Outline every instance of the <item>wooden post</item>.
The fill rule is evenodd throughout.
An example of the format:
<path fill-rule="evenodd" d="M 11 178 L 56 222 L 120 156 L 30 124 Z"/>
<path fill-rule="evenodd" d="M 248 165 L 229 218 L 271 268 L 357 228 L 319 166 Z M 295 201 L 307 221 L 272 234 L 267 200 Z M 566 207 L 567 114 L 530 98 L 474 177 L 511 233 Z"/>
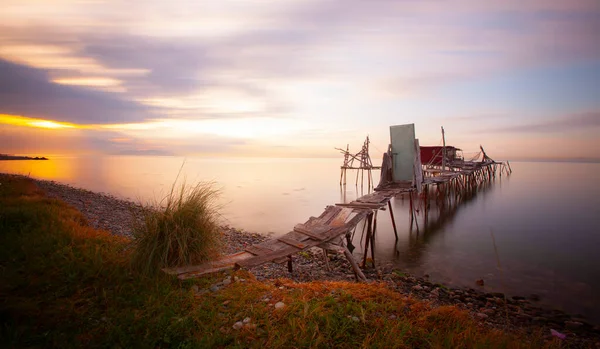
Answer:
<path fill-rule="evenodd" d="M 362 263 L 362 267 L 365 268 L 366 266 L 366 262 L 368 251 L 370 240 L 371 242 L 372 226 L 373 212 L 372 212 L 367 215 L 366 220 L 367 218 L 367 235 L 365 239 L 365 247 L 363 259 Z"/>
<path fill-rule="evenodd" d="M 397 229 L 394 216 L 392 207 L 391 203 L 391 199 L 389 202 L 388 200 L 388 206 L 390 211 L 390 215 L 395 236 L 396 240 L 398 240 L 398 236 Z"/>
<path fill-rule="evenodd" d="M 288 259 L 287 264 L 288 270 L 291 274 L 293 272 L 292 257 L 291 255 L 288 255 Z"/>
<path fill-rule="evenodd" d="M 324 247 L 322 250 L 323 251 L 323 255 L 325 263 L 326 268 L 329 272 L 331 269 L 331 268 L 329 264 L 329 260 L 327 251 Z"/>
<path fill-rule="evenodd" d="M 377 209 L 374 213 L 373 220 L 373 230 L 371 236 L 371 254 L 372 264 L 375 269 L 375 240 L 377 225 L 377 215 L 378 211 Z"/>
<path fill-rule="evenodd" d="M 344 254 L 346 258 L 350 263 L 352 267 L 356 277 L 361 281 L 367 281 L 366 277 L 365 276 L 359 267 L 354 257 L 347 248 L 344 247 Z"/>
<path fill-rule="evenodd" d="M 445 172 L 446 162 L 446 158 L 447 154 L 446 151 L 445 132 L 443 126 L 441 127 L 443 142 L 443 149 L 442 168 L 442 172 Z"/>

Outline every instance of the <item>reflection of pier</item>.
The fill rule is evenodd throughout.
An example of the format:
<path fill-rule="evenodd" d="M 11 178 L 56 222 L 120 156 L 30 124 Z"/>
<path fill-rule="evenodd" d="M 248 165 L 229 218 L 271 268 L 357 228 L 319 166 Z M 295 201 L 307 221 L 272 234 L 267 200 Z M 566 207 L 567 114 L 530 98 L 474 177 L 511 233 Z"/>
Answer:
<path fill-rule="evenodd" d="M 394 257 L 413 263 L 418 260 L 424 251 L 423 246 L 427 246 L 432 238 L 444 230 L 444 228 L 453 221 L 459 211 L 469 203 L 478 198 L 482 198 L 494 188 L 494 181 L 487 181 L 481 183 L 476 190 L 470 191 L 457 196 L 452 195 L 447 199 L 436 195 L 443 195 L 443 191 L 438 194 L 435 190 L 429 193 L 430 201 L 426 204 L 430 207 L 425 207 L 424 192 L 422 195 L 416 210 L 415 219 L 419 219 L 422 224 L 422 229 L 417 229 L 416 225 L 411 225 L 409 229 L 409 243 L 404 250 L 400 251 L 397 242 L 394 251 Z"/>
<path fill-rule="evenodd" d="M 422 213 L 424 217 L 424 230 L 429 229 L 429 211 L 432 204 L 441 212 L 454 212 L 461 202 L 465 202 L 474 196 L 478 189 L 487 186 L 498 176 L 512 172 L 508 163 L 497 162 L 488 157 L 481 147 L 481 161 L 471 160 L 467 161 L 457 156 L 457 148 L 447 146 L 439 147 L 420 147 L 414 132 L 414 124 L 391 127 L 391 143 L 383 158 L 379 185 L 370 193 L 348 203 L 339 203 L 334 206 L 328 206 L 320 216 L 309 218 L 305 223 L 296 225 L 292 231 L 282 236 L 246 248 L 245 250 L 202 265 L 168 269 L 164 271 L 184 279 L 226 269 L 243 267 L 248 268 L 271 262 L 288 264 L 288 270 L 292 271 L 292 254 L 314 247 L 322 248 L 326 262 L 328 260 L 327 251 L 343 253 L 352 266 L 357 279 L 366 279 L 351 253 L 351 238 L 360 222 L 364 221 L 363 234 L 366 228 L 364 252 L 361 265 L 364 269 L 367 265 L 369 250 L 371 255 L 371 263 L 375 266 L 375 239 L 377 231 L 377 216 L 379 211 L 389 209 L 392 226 L 397 240 L 398 236 L 391 200 L 395 197 L 408 195 L 410 210 L 410 226 L 420 230 L 417 216 Z M 344 155 L 340 184 L 345 185 L 346 169 L 357 169 L 368 174 L 367 185 L 370 190 L 372 183 L 371 170 L 377 168 L 372 166 L 368 152 L 369 139 L 367 138 L 360 153 L 353 155 L 347 149 L 342 151 Z M 360 165 L 353 166 L 355 159 Z M 356 182 L 358 185 L 358 172 Z"/>

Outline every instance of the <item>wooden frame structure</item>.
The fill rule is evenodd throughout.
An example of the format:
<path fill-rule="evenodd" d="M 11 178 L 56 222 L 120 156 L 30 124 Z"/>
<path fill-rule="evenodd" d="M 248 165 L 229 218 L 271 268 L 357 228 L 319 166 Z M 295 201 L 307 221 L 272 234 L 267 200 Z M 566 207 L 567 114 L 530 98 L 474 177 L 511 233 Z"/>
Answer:
<path fill-rule="evenodd" d="M 362 188 L 364 181 L 364 171 L 367 170 L 367 181 L 369 188 L 373 187 L 373 183 L 372 170 L 382 168 L 377 166 L 373 166 L 369 153 L 369 147 L 370 141 L 368 136 L 367 136 L 360 151 L 355 154 L 350 153 L 349 149 L 349 145 L 347 145 L 346 149 L 336 148 L 335 149 L 340 151 L 344 156 L 344 161 L 341 167 L 340 180 L 340 185 L 346 185 L 347 179 L 347 170 L 357 170 L 355 185 L 358 186 L 359 173 L 360 175 Z M 355 160 L 359 164 L 355 165 Z"/>

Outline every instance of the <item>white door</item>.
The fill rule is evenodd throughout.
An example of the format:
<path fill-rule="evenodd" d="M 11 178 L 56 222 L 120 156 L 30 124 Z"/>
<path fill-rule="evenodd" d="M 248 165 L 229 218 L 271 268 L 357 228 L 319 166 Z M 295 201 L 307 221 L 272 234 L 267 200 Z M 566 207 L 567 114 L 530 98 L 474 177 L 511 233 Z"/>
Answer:
<path fill-rule="evenodd" d="M 392 148 L 393 174 L 394 181 L 408 181 L 412 182 L 414 178 L 414 165 L 416 153 L 415 150 L 415 133 L 414 124 L 407 124 L 405 125 L 396 125 L 390 127 L 391 142 Z"/>

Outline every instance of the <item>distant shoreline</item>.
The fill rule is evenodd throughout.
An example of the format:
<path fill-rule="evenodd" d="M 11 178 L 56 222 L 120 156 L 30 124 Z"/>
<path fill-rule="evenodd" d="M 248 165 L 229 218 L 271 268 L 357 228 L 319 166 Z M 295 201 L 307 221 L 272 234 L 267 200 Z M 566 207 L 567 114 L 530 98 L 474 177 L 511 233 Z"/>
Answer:
<path fill-rule="evenodd" d="M 23 156 L 19 156 L 4 154 L 0 154 L 0 160 L 48 160 L 48 158 L 44 157 L 33 157 Z"/>

